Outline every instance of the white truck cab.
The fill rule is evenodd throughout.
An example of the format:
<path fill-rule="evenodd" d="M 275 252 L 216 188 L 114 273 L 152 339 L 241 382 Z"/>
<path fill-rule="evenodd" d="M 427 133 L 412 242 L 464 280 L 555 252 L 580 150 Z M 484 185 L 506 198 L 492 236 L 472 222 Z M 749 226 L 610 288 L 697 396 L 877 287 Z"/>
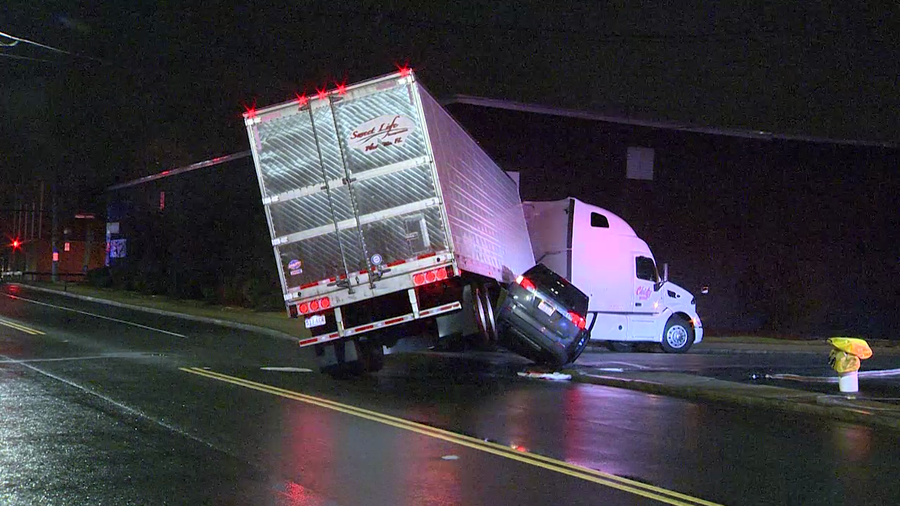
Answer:
<path fill-rule="evenodd" d="M 607 341 L 611 349 L 622 351 L 637 342 L 659 343 L 664 351 L 675 353 L 686 352 L 693 344 L 701 342 L 703 337 L 702 323 L 696 311 L 695 298 L 690 292 L 660 276 L 653 254 L 648 246 L 623 219 L 605 209 L 584 203 L 577 199 L 570 197 L 559 201 L 525 203 L 525 214 L 536 262 L 541 263 L 567 279 L 589 296 L 588 321 L 592 341 Z"/>

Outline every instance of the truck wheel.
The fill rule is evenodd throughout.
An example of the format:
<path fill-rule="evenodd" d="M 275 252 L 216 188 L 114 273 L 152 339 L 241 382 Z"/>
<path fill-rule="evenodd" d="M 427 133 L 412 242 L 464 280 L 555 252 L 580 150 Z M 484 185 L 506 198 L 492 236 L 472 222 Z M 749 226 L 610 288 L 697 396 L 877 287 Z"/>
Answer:
<path fill-rule="evenodd" d="M 379 340 L 368 340 L 357 345 L 360 352 L 360 357 L 361 369 L 363 373 L 374 373 L 380 371 L 384 365 L 384 348 Z"/>
<path fill-rule="evenodd" d="M 497 339 L 496 323 L 494 319 L 493 310 L 486 288 L 482 285 L 478 284 L 472 284 L 472 300 L 475 319 L 478 329 L 478 333 L 476 347 L 483 350 L 492 350 L 496 347 L 498 338 Z"/>
<path fill-rule="evenodd" d="M 665 327 L 662 338 L 661 347 L 666 353 L 684 353 L 688 351 L 694 342 L 694 333 L 693 328 L 688 321 L 681 317 L 673 316 L 668 321 Z"/>
<path fill-rule="evenodd" d="M 483 289 L 484 304 L 486 312 L 486 319 L 491 346 L 496 346 L 498 342 L 498 330 L 494 311 L 493 296 L 492 298 L 490 287 L 484 284 Z"/>
<path fill-rule="evenodd" d="M 606 341 L 605 346 L 611 351 L 621 353 L 626 353 L 634 351 L 634 344 L 620 341 Z"/>
<path fill-rule="evenodd" d="M 329 361 L 329 365 L 320 365 L 320 371 L 330 376 L 334 379 L 350 379 L 361 375 L 367 372 L 366 367 L 366 363 L 362 356 L 353 356 L 363 354 L 361 343 L 349 341 L 342 341 L 331 344 L 317 345 L 315 348 L 317 359 L 321 359 L 326 353 L 326 349 L 330 347 L 333 351 L 334 355 L 334 360 Z M 355 354 L 348 355 L 350 346 L 356 350 Z M 355 357 L 348 361 L 347 358 Z"/>

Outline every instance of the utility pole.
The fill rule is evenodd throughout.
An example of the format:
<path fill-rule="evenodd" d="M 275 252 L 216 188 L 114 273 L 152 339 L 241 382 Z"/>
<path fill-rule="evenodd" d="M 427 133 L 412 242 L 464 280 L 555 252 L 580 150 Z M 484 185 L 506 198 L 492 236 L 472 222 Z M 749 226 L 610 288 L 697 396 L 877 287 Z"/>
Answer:
<path fill-rule="evenodd" d="M 58 262 L 59 258 L 58 247 L 58 218 L 57 214 L 58 210 L 58 194 L 57 183 L 55 180 L 51 188 L 52 211 L 52 231 L 51 242 L 52 258 L 51 279 L 54 283 L 58 282 Z"/>
<path fill-rule="evenodd" d="M 40 220 L 38 224 L 38 240 L 42 239 L 42 226 L 44 219 L 44 182 L 45 181 L 41 180 L 40 185 L 40 197 L 39 214 Z"/>

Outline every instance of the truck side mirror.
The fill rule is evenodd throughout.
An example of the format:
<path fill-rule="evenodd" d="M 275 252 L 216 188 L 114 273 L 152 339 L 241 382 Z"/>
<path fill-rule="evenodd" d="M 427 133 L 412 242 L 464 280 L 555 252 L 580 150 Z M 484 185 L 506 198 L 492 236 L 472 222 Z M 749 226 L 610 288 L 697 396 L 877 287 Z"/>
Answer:
<path fill-rule="evenodd" d="M 663 272 L 662 281 L 663 283 L 668 282 L 669 274 L 669 268 L 668 263 L 664 263 L 663 266 Z"/>
<path fill-rule="evenodd" d="M 709 290 L 708 286 L 703 285 L 701 289 L 701 294 L 708 294 Z"/>

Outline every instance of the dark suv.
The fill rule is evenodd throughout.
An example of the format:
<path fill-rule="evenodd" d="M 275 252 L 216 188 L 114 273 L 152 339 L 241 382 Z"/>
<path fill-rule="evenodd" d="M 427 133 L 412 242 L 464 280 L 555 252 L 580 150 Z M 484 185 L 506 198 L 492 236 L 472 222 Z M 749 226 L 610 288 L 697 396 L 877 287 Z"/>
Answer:
<path fill-rule="evenodd" d="M 500 306 L 497 321 L 501 344 L 518 354 L 542 364 L 556 367 L 575 361 L 589 342 L 589 334 L 585 327 L 585 318 L 588 307 L 588 297 L 565 279 L 543 265 L 538 263 L 510 284 L 507 295 Z"/>

